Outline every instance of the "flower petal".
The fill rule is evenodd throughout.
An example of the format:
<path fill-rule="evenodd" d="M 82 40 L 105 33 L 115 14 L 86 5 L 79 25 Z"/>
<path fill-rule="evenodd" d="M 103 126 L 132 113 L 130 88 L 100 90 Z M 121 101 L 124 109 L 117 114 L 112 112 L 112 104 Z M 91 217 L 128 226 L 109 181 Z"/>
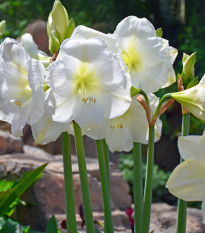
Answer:
<path fill-rule="evenodd" d="M 156 36 L 156 33 L 154 28 L 152 24 L 145 18 L 143 18 L 141 19 L 134 16 L 129 16 L 124 19 L 118 24 L 116 29 L 114 33 L 118 34 L 119 36 L 123 38 L 128 35 L 129 36 L 136 33 L 136 29 L 138 33 L 139 38 L 140 37 L 145 37 L 143 36 L 150 37 Z"/>
<path fill-rule="evenodd" d="M 178 142 L 179 154 L 180 152 L 181 157 L 185 160 L 187 159 L 192 160 L 205 160 L 204 156 L 205 146 L 203 142 L 202 144 L 202 136 L 198 136 L 194 135 L 195 136 L 189 136 L 179 137 Z M 205 134 L 203 137 L 205 138 Z"/>
<path fill-rule="evenodd" d="M 186 90 L 180 92 L 172 93 L 171 96 L 173 98 L 178 102 L 185 106 L 190 112 L 198 118 L 202 120 L 205 120 L 205 84 L 204 86 L 205 80 L 205 76 L 203 76 L 203 77 L 198 85 L 195 86 Z"/>
<path fill-rule="evenodd" d="M 26 124 L 30 113 L 30 109 L 28 108 L 21 108 L 17 109 L 12 120 L 11 125 L 11 131 L 14 136 L 19 137 L 23 135 L 22 132 L 23 128 Z"/>
<path fill-rule="evenodd" d="M 52 141 L 56 141 L 56 139 L 60 136 L 62 132 L 69 131 L 69 133 L 73 130 L 72 128 L 72 124 L 70 123 L 63 123 L 55 122 L 51 120 L 45 116 L 44 116 L 38 120 L 35 124 L 31 125 L 32 133 L 35 141 L 40 144 L 46 144 Z"/>
<path fill-rule="evenodd" d="M 203 201 L 202 204 L 201 209 L 202 207 L 202 212 L 203 222 L 205 225 L 205 201 Z"/>
<path fill-rule="evenodd" d="M 90 129 L 98 127 L 102 124 L 102 120 L 104 116 L 104 109 L 103 104 L 100 98 L 96 98 L 96 103 L 90 102 L 85 103 L 77 98 L 76 99 L 75 105 L 73 108 L 73 114 L 74 120 L 78 123 L 81 128 L 85 128 Z"/>
<path fill-rule="evenodd" d="M 76 65 L 76 59 L 71 58 L 73 57 L 66 56 L 62 59 L 58 59 L 57 61 L 53 62 L 49 68 L 49 72 L 47 78 L 47 82 L 50 87 L 61 96 L 67 98 L 71 97 L 73 94 L 73 82 L 74 70 L 76 70 L 79 63 L 79 61 Z M 72 64 L 72 68 L 71 69 L 70 64 Z"/>
<path fill-rule="evenodd" d="M 96 30 L 86 27 L 82 25 L 80 25 L 76 27 L 72 34 L 71 38 L 74 39 L 82 39 L 97 38 L 101 39 L 105 42 L 108 47 L 108 50 L 114 53 L 117 53 L 117 49 L 116 45 L 117 39 L 116 41 L 116 36 L 112 34 L 105 34 Z"/>
<path fill-rule="evenodd" d="M 205 167 L 205 163 L 204 161 L 186 160 L 176 167 L 169 178 L 169 179 L 166 186 L 172 194 L 186 201 L 201 201 L 205 200 L 205 190 L 201 187 L 205 187 L 205 177 L 204 173 Z"/>
<path fill-rule="evenodd" d="M 44 68 L 42 64 L 38 61 L 33 59 L 31 59 L 29 63 L 28 74 L 28 81 L 31 88 L 33 90 L 44 83 Z"/>
<path fill-rule="evenodd" d="M 29 118 L 27 123 L 32 124 L 33 124 L 40 119 L 40 117 L 44 114 L 44 110 L 45 96 L 44 91 L 42 86 L 38 86 L 35 90 L 34 92 L 33 90 L 32 97 L 31 106 L 29 106 L 30 110 Z"/>
<path fill-rule="evenodd" d="M 21 43 L 23 47 L 24 47 L 31 57 L 37 60 L 40 60 L 42 64 L 43 64 L 47 67 L 49 64 L 50 59 L 51 59 L 47 54 L 42 51 L 38 50 L 38 46 L 37 45 L 34 41 L 32 35 L 28 33 L 25 33 L 21 38 Z"/>
<path fill-rule="evenodd" d="M 107 47 L 105 43 L 102 40 L 94 38 L 92 38 L 88 40 L 80 40 L 68 39 L 64 40 L 62 44 L 61 45 L 59 55 L 58 54 L 58 59 L 60 59 L 64 57 L 65 55 L 73 57 L 83 62 L 88 63 L 94 62 L 97 59 L 104 55 L 106 47 Z"/>
<path fill-rule="evenodd" d="M 16 64 L 18 66 L 22 67 L 22 65 L 26 68 L 28 68 L 28 64 L 27 63 L 30 59 L 30 57 L 26 50 L 22 47 L 22 45 L 15 40 L 10 38 L 6 38 L 2 44 L 1 45 L 1 55 L 4 61 L 5 60 L 7 62 L 12 62 Z"/>
<path fill-rule="evenodd" d="M 13 117 L 14 117 L 14 113 L 16 109 L 13 105 L 13 104 L 9 102 L 10 103 L 8 103 L 4 105 L 0 108 L 0 119 L 1 121 L 5 121 L 11 124 Z"/>
<path fill-rule="evenodd" d="M 56 93 L 49 89 L 45 104 L 45 114 L 54 121 L 64 123 L 69 122 L 73 120 L 73 112 L 74 98 L 68 98 L 66 99 L 62 97 Z"/>

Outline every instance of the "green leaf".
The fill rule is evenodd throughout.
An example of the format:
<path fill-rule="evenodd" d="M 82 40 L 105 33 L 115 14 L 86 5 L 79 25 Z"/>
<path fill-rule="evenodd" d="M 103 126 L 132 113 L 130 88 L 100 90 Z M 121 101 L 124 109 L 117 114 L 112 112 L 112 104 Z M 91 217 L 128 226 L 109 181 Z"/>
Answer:
<path fill-rule="evenodd" d="M 185 88 L 186 90 L 188 85 L 195 77 L 194 71 L 194 67 L 196 60 L 196 52 L 195 52 L 190 55 L 190 56 L 185 53 L 183 53 L 182 63 L 183 63 L 182 79 L 183 83 L 186 88 Z"/>
<path fill-rule="evenodd" d="M 156 31 L 157 38 L 158 37 L 162 37 L 163 36 L 163 32 L 162 28 L 158 28 Z"/>
<path fill-rule="evenodd" d="M 4 192 L 9 190 L 14 187 L 14 185 L 18 182 L 16 181 L 8 181 L 4 179 L 2 180 L 0 180 L 0 195 L 2 191 L 3 192 Z"/>
<path fill-rule="evenodd" d="M 42 173 L 42 172 L 47 165 L 47 163 L 39 167 L 32 171 L 25 173 L 24 175 L 18 183 L 19 184 L 16 184 L 14 188 L 13 187 L 10 191 L 4 192 L 1 196 L 2 199 L 0 201 L 0 216 L 2 216 L 9 208 L 12 203 L 24 193 L 35 181 L 41 177 Z M 6 195 L 4 194 L 6 193 Z"/>
<path fill-rule="evenodd" d="M 188 89 L 198 84 L 199 82 L 198 77 L 196 77 L 190 81 L 187 86 L 186 89 Z"/>
<path fill-rule="evenodd" d="M 16 232 L 25 233 L 30 233 L 30 226 L 24 226 L 19 223 L 16 221 L 10 218 L 1 217 L 0 220 L 0 232 L 3 233 L 18 233 Z"/>
<path fill-rule="evenodd" d="M 75 28 L 75 22 L 73 18 L 72 17 L 69 21 L 68 25 L 67 34 L 67 38 L 71 37 L 72 34 Z"/>
<path fill-rule="evenodd" d="M 52 216 L 49 221 L 47 226 L 46 231 L 45 233 L 58 233 L 57 225 L 56 220 L 54 216 Z"/>

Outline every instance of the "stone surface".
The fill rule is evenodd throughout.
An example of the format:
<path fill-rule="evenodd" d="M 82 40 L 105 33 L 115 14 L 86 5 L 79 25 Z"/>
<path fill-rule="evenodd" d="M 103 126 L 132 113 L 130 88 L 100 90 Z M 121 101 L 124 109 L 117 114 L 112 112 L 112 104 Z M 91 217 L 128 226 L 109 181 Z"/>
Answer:
<path fill-rule="evenodd" d="M 151 218 L 150 227 L 150 232 L 157 233 L 176 233 L 176 225 L 177 209 L 175 206 L 171 206 L 165 203 L 153 203 L 152 206 Z M 188 208 L 187 213 L 187 224 L 186 233 L 205 233 L 205 226 L 202 222 L 202 214 L 200 210 L 193 208 Z M 128 217 L 126 216 L 124 211 L 118 210 L 114 210 L 116 211 L 112 211 L 112 215 L 115 228 L 114 232 L 128 233 L 132 232 L 130 228 Z M 56 215 L 57 222 L 60 229 L 62 233 L 66 233 L 66 231 L 61 228 L 61 223 L 64 218 L 65 220 L 65 215 Z M 103 212 L 94 212 L 94 217 L 99 220 L 103 221 Z M 81 220 L 78 215 L 77 218 L 78 226 L 80 226 Z M 99 230 L 104 231 L 98 226 L 97 226 Z M 81 232 L 86 232 L 84 228 Z"/>
<path fill-rule="evenodd" d="M 26 32 L 31 34 L 32 35 L 35 42 L 38 46 L 38 49 L 47 53 L 47 54 L 51 54 L 50 53 L 48 46 L 49 47 L 47 31 L 47 22 L 43 20 L 37 19 L 39 20 L 34 20 L 29 23 L 26 29 Z"/>
<path fill-rule="evenodd" d="M 10 134 L 6 132 L 0 130 L 0 155 L 2 155 L 8 153 L 12 153 L 23 152 L 23 144 L 21 138 L 17 138 Z"/>
<path fill-rule="evenodd" d="M 34 228 L 40 230 L 45 230 L 45 227 L 51 215 L 61 215 L 65 214 L 65 206 L 64 183 L 63 168 L 62 155 L 52 156 L 41 149 L 29 146 L 24 146 L 24 153 L 8 154 L 0 156 L 0 178 L 15 179 L 19 178 L 22 174 L 35 168 L 45 163 L 50 162 L 44 171 L 43 178 L 37 181 L 33 187 L 23 194 L 22 198 L 27 204 L 27 206 L 20 206 L 16 209 L 14 217 L 22 223 L 30 225 Z M 123 179 L 118 169 L 115 165 L 111 164 L 110 168 L 111 182 L 111 206 L 113 210 L 119 209 L 124 210 L 131 205 L 131 198 L 129 195 L 129 186 Z M 99 179 L 98 160 L 93 158 L 86 158 L 92 206 L 94 212 L 101 213 L 103 210 L 101 191 L 101 187 Z M 72 156 L 73 179 L 74 185 L 74 192 L 76 208 L 76 212 L 78 212 L 78 206 L 82 203 L 80 182 L 77 159 L 76 156 Z"/>
<path fill-rule="evenodd" d="M 171 206 L 165 203 L 156 203 L 152 205 L 151 222 L 150 227 L 150 231 L 154 230 L 154 233 L 175 233 L 176 231 L 176 227 L 177 209 L 175 206 Z M 186 233 L 204 233 L 205 231 L 205 226 L 202 222 L 202 211 L 194 208 L 188 208 L 187 213 L 187 222 Z"/>

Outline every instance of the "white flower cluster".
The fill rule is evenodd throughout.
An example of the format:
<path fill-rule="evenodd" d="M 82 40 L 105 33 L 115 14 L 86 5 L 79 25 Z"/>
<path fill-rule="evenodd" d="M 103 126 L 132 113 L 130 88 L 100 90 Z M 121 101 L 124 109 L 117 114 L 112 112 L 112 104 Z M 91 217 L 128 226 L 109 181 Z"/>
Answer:
<path fill-rule="evenodd" d="M 130 16 L 121 21 L 113 34 L 105 34 L 83 26 L 79 26 L 75 29 L 70 39 L 63 40 L 56 60 L 49 64 L 51 58 L 39 51 L 30 34 L 23 35 L 20 43 L 7 37 L 0 47 L 0 119 L 11 123 L 12 133 L 16 136 L 21 136 L 24 125 L 30 123 L 34 138 L 39 144 L 44 144 L 54 140 L 63 132 L 67 131 L 72 134 L 72 121 L 77 122 L 85 134 L 95 139 L 105 139 L 111 151 L 128 151 L 132 149 L 133 141 L 147 143 L 148 137 L 148 125 L 144 109 L 138 102 L 136 96 L 131 99 L 130 90 L 131 86 L 142 89 L 148 93 L 151 108 L 154 112 L 158 103 L 158 98 L 153 93 L 161 88 L 172 84 L 176 79 L 172 65 L 177 55 L 177 50 L 169 46 L 168 41 L 157 36 L 153 26 L 146 18 L 140 19 L 134 16 Z M 156 121 L 155 140 L 159 140 L 161 133 L 161 120 Z"/>

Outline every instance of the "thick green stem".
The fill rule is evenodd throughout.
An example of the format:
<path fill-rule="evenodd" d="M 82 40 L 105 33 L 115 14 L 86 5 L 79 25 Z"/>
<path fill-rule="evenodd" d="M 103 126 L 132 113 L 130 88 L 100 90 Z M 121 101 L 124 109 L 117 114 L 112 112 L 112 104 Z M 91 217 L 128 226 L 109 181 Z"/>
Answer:
<path fill-rule="evenodd" d="M 149 100 L 147 95 L 144 91 L 140 89 L 140 94 L 142 94 L 143 95 L 145 100 L 148 105 L 149 105 Z"/>
<path fill-rule="evenodd" d="M 171 94 L 169 93 L 166 94 L 161 98 L 159 103 L 154 114 L 152 118 L 153 119 L 158 116 L 159 113 L 163 103 L 168 99 L 166 98 L 171 98 Z"/>
<path fill-rule="evenodd" d="M 89 188 L 89 186 L 87 174 L 86 163 L 85 156 L 84 147 L 81 130 L 79 126 L 76 122 L 74 122 L 74 126 L 75 140 L 77 154 L 78 158 L 78 163 L 80 176 L 82 195 L 83 201 L 83 205 L 85 220 L 87 233 L 95 233 L 94 223 L 93 219 L 91 203 Z"/>
<path fill-rule="evenodd" d="M 177 233 L 185 233 L 186 231 L 186 214 L 187 202 L 180 199 L 178 199 L 178 204 L 177 221 Z M 190 117 L 190 113 L 187 113 L 182 115 L 182 136 L 184 136 L 189 135 Z M 180 162 L 184 162 L 183 161 L 182 157 Z"/>
<path fill-rule="evenodd" d="M 106 172 L 108 183 L 108 187 L 110 190 L 110 176 L 109 161 L 109 149 L 106 143 L 105 139 L 103 139 L 103 146 L 104 156 L 105 164 Z"/>
<path fill-rule="evenodd" d="M 142 232 L 143 233 L 147 233 L 149 232 L 150 216 L 151 212 L 152 194 L 153 173 L 154 154 L 154 126 L 150 126 L 149 129 L 149 139 L 148 144 L 147 163 L 146 171 L 145 188 L 144 194 L 143 211 Z"/>
<path fill-rule="evenodd" d="M 101 140 L 96 140 L 97 149 L 98 155 L 99 167 L 100 173 L 101 187 L 103 199 L 104 212 L 105 224 L 105 232 L 108 233 L 112 233 L 114 232 L 113 229 L 112 219 L 110 203 L 110 196 L 108 182 L 106 169 L 104 157 L 103 145 L 103 141 Z"/>
<path fill-rule="evenodd" d="M 67 132 L 63 132 L 65 133 L 62 133 L 62 145 L 63 153 L 64 173 L 65 192 L 66 204 L 66 209 L 67 229 L 67 233 L 77 233 L 77 229 L 75 212 L 75 208 L 74 193 L 73 188 L 72 169 L 71 153 L 70 142 L 70 137 Z"/>
<path fill-rule="evenodd" d="M 133 150 L 134 164 L 134 233 L 141 233 L 142 225 L 142 194 L 143 196 L 142 187 L 142 158 L 141 145 L 140 143 L 136 143 L 134 142 Z"/>
<path fill-rule="evenodd" d="M 149 104 L 149 100 L 147 94 L 141 89 L 136 88 L 132 86 L 130 90 L 131 97 L 133 97 L 139 94 L 143 95 L 145 100 L 148 106 Z"/>

